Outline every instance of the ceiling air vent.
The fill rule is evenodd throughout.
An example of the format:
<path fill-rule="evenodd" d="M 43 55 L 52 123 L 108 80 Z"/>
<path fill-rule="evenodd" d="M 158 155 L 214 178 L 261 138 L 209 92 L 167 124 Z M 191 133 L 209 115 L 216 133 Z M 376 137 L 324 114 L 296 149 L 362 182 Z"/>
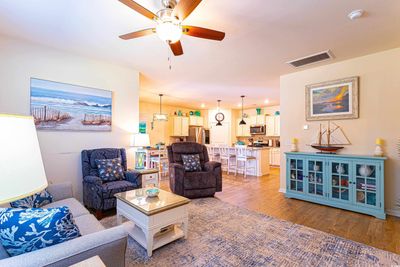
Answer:
<path fill-rule="evenodd" d="M 297 59 L 287 62 L 289 64 L 293 66 L 294 67 L 301 67 L 307 65 L 332 59 L 334 58 L 333 55 L 330 50 L 326 50 L 326 51 L 321 52 L 311 55 L 301 58 Z"/>

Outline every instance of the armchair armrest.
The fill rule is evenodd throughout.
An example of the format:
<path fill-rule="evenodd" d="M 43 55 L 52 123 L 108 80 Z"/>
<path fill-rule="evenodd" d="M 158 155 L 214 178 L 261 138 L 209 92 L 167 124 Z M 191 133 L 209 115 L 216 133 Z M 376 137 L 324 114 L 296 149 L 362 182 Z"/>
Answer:
<path fill-rule="evenodd" d="M 142 186 L 142 177 L 141 173 L 134 170 L 129 170 L 125 172 L 125 179 L 130 182 L 134 184 L 137 188 L 141 188 Z"/>
<path fill-rule="evenodd" d="M 184 182 L 185 170 L 183 166 L 183 165 L 176 163 L 170 163 L 169 165 L 170 187 L 171 191 L 175 193 L 175 194 L 182 195 L 184 194 Z"/>
<path fill-rule="evenodd" d="M 53 201 L 56 201 L 73 197 L 72 184 L 70 183 L 61 183 L 59 184 L 49 184 L 47 188 L 47 189 L 49 192 L 53 197 Z"/>
<path fill-rule="evenodd" d="M 28 267 L 31 266 L 67 266 L 97 255 L 109 266 L 123 266 L 125 259 L 125 250 L 127 242 L 127 233 L 125 224 L 119 226 L 82 236 L 66 242 L 20 255 L 4 259 L 0 261 L 2 266 Z"/>
<path fill-rule="evenodd" d="M 100 177 L 94 176 L 86 176 L 83 178 L 84 182 L 85 182 L 97 185 L 102 185 L 102 179 L 101 181 Z"/>
<path fill-rule="evenodd" d="M 221 167 L 221 163 L 219 162 L 211 161 L 209 161 L 204 164 L 205 171 L 215 171 L 213 170 L 219 167 Z"/>

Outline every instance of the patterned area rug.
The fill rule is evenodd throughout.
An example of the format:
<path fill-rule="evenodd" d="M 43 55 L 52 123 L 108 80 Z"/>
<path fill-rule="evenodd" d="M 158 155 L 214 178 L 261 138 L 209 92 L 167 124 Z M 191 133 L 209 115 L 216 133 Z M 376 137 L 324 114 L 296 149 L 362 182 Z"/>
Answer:
<path fill-rule="evenodd" d="M 187 240 L 178 240 L 154 251 L 151 258 L 147 257 L 144 249 L 130 237 L 129 239 L 126 263 L 127 266 L 388 266 L 400 264 L 400 255 L 391 253 L 303 226 L 295 224 L 234 206 L 213 198 L 193 200 L 189 206 L 189 231 Z M 105 227 L 111 227 L 116 224 L 116 217 L 107 217 L 101 221 Z"/>

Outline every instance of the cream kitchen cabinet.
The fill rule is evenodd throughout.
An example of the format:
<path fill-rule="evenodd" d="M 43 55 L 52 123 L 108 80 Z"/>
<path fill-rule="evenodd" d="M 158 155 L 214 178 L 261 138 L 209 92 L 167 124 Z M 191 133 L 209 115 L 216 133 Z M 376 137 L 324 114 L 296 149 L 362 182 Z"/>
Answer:
<path fill-rule="evenodd" d="M 246 123 L 246 125 L 240 125 L 241 118 L 236 120 L 236 136 L 239 137 L 249 137 L 251 136 L 250 131 L 250 120 L 247 118 L 243 118 L 243 119 Z"/>
<path fill-rule="evenodd" d="M 189 134 L 189 118 L 187 117 L 177 116 L 173 116 L 175 117 L 171 117 L 171 125 L 172 131 L 170 135 L 173 136 L 188 136 Z"/>
<path fill-rule="evenodd" d="M 280 148 L 271 148 L 270 151 L 270 165 L 279 166 L 280 166 Z"/>
<path fill-rule="evenodd" d="M 203 117 L 197 116 L 189 116 L 189 125 L 192 126 L 202 126 L 200 127 L 204 126 L 204 122 Z"/>
<path fill-rule="evenodd" d="M 266 116 L 266 136 L 280 136 L 280 116 Z"/>
<path fill-rule="evenodd" d="M 255 116 L 251 116 L 250 119 L 250 125 L 264 125 L 265 123 L 265 115 L 257 115 Z"/>

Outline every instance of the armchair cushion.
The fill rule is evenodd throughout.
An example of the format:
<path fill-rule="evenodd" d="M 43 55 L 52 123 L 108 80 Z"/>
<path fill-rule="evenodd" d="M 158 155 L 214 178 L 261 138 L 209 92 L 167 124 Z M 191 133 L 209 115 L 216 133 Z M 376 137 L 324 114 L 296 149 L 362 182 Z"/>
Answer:
<path fill-rule="evenodd" d="M 136 188 L 140 188 L 142 185 L 142 176 L 140 172 L 136 171 L 128 171 L 126 172 L 125 173 L 125 180 L 126 180 L 132 183 Z"/>
<path fill-rule="evenodd" d="M 102 197 L 106 199 L 109 198 L 113 198 L 116 193 L 123 192 L 135 189 L 135 186 L 130 182 L 125 180 L 121 180 L 119 181 L 114 181 L 102 184 L 101 188 L 102 193 Z"/>
<path fill-rule="evenodd" d="M 124 179 L 124 173 L 120 158 L 116 158 L 112 159 L 97 159 L 95 160 L 99 172 L 99 176 L 104 182 L 120 180 Z"/>
<path fill-rule="evenodd" d="M 185 171 L 192 172 L 200 171 L 202 170 L 200 161 L 200 157 L 199 154 L 182 154 L 183 166 L 184 164 Z"/>
<path fill-rule="evenodd" d="M 14 208 L 21 208 L 25 209 L 32 208 L 38 208 L 50 203 L 53 201 L 53 197 L 46 189 L 44 190 L 27 197 L 11 202 L 10 201 L 10 206 Z"/>
<path fill-rule="evenodd" d="M 194 189 L 198 189 L 215 188 L 216 186 L 216 180 L 212 173 L 208 172 L 188 172 L 185 174 L 184 185 L 184 189 L 187 190 Z"/>
<path fill-rule="evenodd" d="M 0 210 L 0 216 L 2 220 L 0 224 L 0 239 L 4 247 L 11 256 L 15 256 L 61 243 L 75 238 L 80 236 L 80 232 L 74 222 L 68 207 L 64 206 L 63 207 L 44 209 L 17 209 L 9 208 Z"/>

